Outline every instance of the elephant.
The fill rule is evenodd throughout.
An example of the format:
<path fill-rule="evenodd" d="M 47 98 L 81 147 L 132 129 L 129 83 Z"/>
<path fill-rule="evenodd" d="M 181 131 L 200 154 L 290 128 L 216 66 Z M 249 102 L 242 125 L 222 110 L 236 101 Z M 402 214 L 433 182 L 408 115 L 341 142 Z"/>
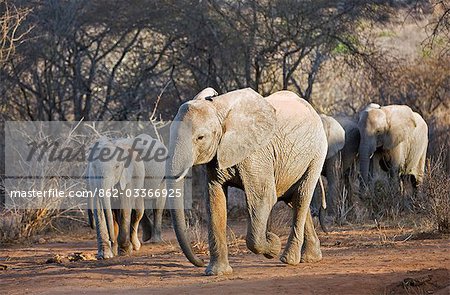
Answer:
<path fill-rule="evenodd" d="M 396 105 L 380 106 L 376 104 L 371 104 L 360 113 L 358 125 L 361 136 L 361 140 L 359 149 L 360 169 L 360 173 L 365 186 L 369 185 L 370 179 L 369 167 L 371 157 L 373 160 L 374 170 L 379 169 L 378 166 L 389 173 L 389 176 L 400 181 L 400 186 L 402 183 L 399 176 L 412 176 L 411 180 L 415 190 L 422 183 L 425 165 L 428 140 L 428 128 L 427 124 L 421 116 L 406 105 Z"/>
<path fill-rule="evenodd" d="M 328 188 L 326 195 L 327 213 L 334 215 L 337 206 L 336 202 L 338 194 L 338 184 L 341 180 L 339 176 L 343 177 L 345 186 L 350 190 L 350 170 L 357 158 L 360 140 L 360 136 L 357 123 L 352 117 L 342 116 L 334 117 L 322 114 L 320 115 L 327 138 L 328 146 L 326 159 L 322 171 L 322 175 L 327 178 Z M 324 213 L 320 212 L 319 217 Z M 316 200 L 315 204 L 320 203 Z M 324 207 L 322 206 L 319 211 Z"/>
<path fill-rule="evenodd" d="M 183 189 L 185 176 L 192 166 L 202 164 L 206 166 L 208 180 L 208 196 L 206 201 L 210 258 L 205 275 L 223 275 L 233 273 L 229 263 L 226 236 L 227 217 L 226 202 L 226 190 L 230 186 L 244 190 L 247 210 L 247 228 L 246 245 L 253 253 L 262 254 L 267 258 L 273 258 L 281 252 L 281 245 L 279 237 L 267 229 L 268 218 L 276 201 L 283 201 L 292 207 L 293 213 L 292 227 L 287 244 L 280 258 L 283 263 L 293 265 L 303 262 L 316 262 L 322 259 L 319 240 L 315 231 L 309 207 L 315 187 L 318 182 L 327 151 L 327 139 L 319 116 L 309 103 L 291 91 L 280 91 L 264 98 L 251 88 L 239 89 L 220 95 L 213 88 L 207 88 L 198 94 L 195 98 L 181 105 L 170 127 L 169 157 L 166 163 L 166 169 L 168 177 L 167 188 Z M 187 235 L 184 208 L 184 198 L 170 198 L 172 220 L 178 241 L 183 252 L 190 262 L 197 266 L 203 266 L 204 262 L 194 254 Z"/>
<path fill-rule="evenodd" d="M 144 189 L 151 190 L 162 190 L 166 188 L 164 179 L 165 175 L 165 160 L 167 156 L 167 149 L 163 143 L 146 134 L 141 134 L 136 137 L 142 140 L 137 146 L 143 154 L 148 155 L 148 159 L 143 159 L 145 171 Z M 161 232 L 162 230 L 162 219 L 166 201 L 166 198 L 160 197 L 156 198 L 148 198 L 150 199 L 145 201 L 149 203 L 144 207 L 152 209 L 146 209 L 141 222 L 143 229 L 143 241 L 149 241 L 153 243 L 157 243 L 162 242 Z M 159 160 L 155 155 L 155 153 L 159 153 Z"/>
<path fill-rule="evenodd" d="M 334 200 L 336 200 L 337 191 L 336 180 L 337 180 L 335 168 L 336 164 L 338 164 L 340 159 L 340 152 L 343 148 L 345 144 L 345 131 L 339 123 L 333 117 L 322 114 L 320 115 L 327 139 L 328 148 L 325 162 L 322 171 L 322 175 L 327 176 L 328 186 L 328 191 L 326 194 L 326 203 L 328 206 L 328 210 L 331 214 L 334 210 Z"/>
<path fill-rule="evenodd" d="M 97 241 L 98 251 L 97 258 L 102 259 L 111 258 L 118 254 L 130 254 L 132 249 L 138 250 L 141 245 L 137 235 L 137 230 L 140 220 L 144 213 L 144 198 L 128 198 L 117 194 L 125 194 L 127 190 L 132 191 L 143 188 L 145 175 L 145 169 L 142 161 L 137 161 L 135 152 L 131 151 L 131 145 L 127 145 L 123 142 L 119 144 L 102 137 L 96 144 L 96 148 L 92 150 L 90 156 L 93 160 L 88 162 L 88 170 L 89 186 L 94 195 L 95 203 L 93 208 L 93 212 L 97 234 Z M 108 151 L 109 154 L 117 154 L 117 151 L 121 151 L 125 157 L 132 157 L 131 162 L 127 165 L 125 160 L 119 160 L 119 156 L 110 157 L 107 161 L 100 157 L 101 153 L 107 153 L 103 151 Z M 134 214 L 132 214 L 132 208 L 136 208 Z M 112 197 L 113 195 L 118 196 L 118 200 Z M 118 193 L 113 193 L 116 189 Z"/>
<path fill-rule="evenodd" d="M 153 155 L 158 149 L 167 154 L 167 150 L 162 143 L 145 134 L 132 138 L 109 140 L 102 137 L 97 143 L 97 147 L 90 156 L 95 160 L 89 161 L 88 168 L 89 186 L 92 191 L 107 190 L 116 189 L 118 193 L 118 198 L 104 198 L 97 195 L 95 207 L 91 204 L 94 212 L 95 226 L 97 231 L 98 259 L 110 258 L 118 254 L 126 255 L 131 253 L 131 249 L 140 250 L 141 244 L 137 236 L 138 226 L 141 219 L 144 231 L 143 240 L 161 241 L 161 227 L 162 215 L 165 203 L 165 198 L 151 199 L 153 211 L 153 222 L 144 215 L 145 201 L 143 197 L 136 197 L 136 193 L 141 189 L 150 190 L 160 189 L 164 187 L 162 180 L 165 173 L 165 161 L 148 160 L 141 155 L 154 159 Z M 98 156 L 105 148 L 113 152 L 119 149 L 124 152 L 123 159 L 118 161 L 118 157 L 112 157 L 107 160 L 102 160 Z M 132 160 L 126 166 L 127 156 L 131 156 Z"/>

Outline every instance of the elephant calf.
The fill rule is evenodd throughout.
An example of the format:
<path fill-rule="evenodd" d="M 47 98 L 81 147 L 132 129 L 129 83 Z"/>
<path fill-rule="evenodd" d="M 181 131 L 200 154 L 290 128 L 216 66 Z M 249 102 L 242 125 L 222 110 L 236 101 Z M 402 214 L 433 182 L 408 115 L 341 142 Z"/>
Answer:
<path fill-rule="evenodd" d="M 140 250 L 141 244 L 137 235 L 139 223 L 144 215 L 145 201 L 141 196 L 136 197 L 136 193 L 140 193 L 142 189 L 160 189 L 165 172 L 165 163 L 160 161 L 146 161 L 141 158 L 150 149 L 160 148 L 166 150 L 160 142 L 145 134 L 133 138 L 110 140 L 102 137 L 95 143 L 90 156 L 92 160 L 88 164 L 88 170 L 89 187 L 95 194 L 90 206 L 93 210 L 96 230 L 97 230 L 98 259 L 110 258 L 118 254 L 130 254 L 132 250 Z M 154 236 L 156 240 L 160 240 L 162 212 L 165 198 L 158 198 L 154 209 L 155 223 L 147 220 L 143 224 L 145 233 L 144 240 Z M 113 155 L 106 160 L 100 156 L 105 149 L 109 151 L 108 155 Z"/>

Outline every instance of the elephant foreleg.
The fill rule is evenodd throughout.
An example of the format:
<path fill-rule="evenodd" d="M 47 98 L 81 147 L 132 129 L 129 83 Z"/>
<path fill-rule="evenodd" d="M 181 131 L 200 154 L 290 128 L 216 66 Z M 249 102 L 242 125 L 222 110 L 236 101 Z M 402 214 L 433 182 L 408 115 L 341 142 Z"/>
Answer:
<path fill-rule="evenodd" d="M 340 163 L 340 154 L 338 154 L 331 158 L 326 161 L 325 166 L 328 184 L 328 191 L 326 194 L 327 213 L 331 215 L 335 214 L 336 205 L 336 201 L 338 198 L 338 183 L 339 179 L 338 178 L 339 174 L 338 171 Z"/>
<path fill-rule="evenodd" d="M 111 258 L 114 256 L 113 252 L 111 248 L 111 244 L 106 223 L 104 211 L 103 209 L 93 208 L 94 219 L 95 217 L 95 223 L 97 234 L 97 240 L 98 250 L 97 259 L 103 259 Z"/>
<path fill-rule="evenodd" d="M 131 236 L 130 237 L 133 248 L 133 250 L 139 250 L 141 246 L 141 244 L 138 237 L 138 229 L 140 221 L 142 218 L 144 214 L 144 206 L 143 201 L 142 199 L 138 199 L 136 204 L 136 208 L 132 213 L 131 224 L 130 228 L 131 232 Z"/>
<path fill-rule="evenodd" d="M 232 273 L 232 269 L 229 264 L 228 257 L 228 251 L 226 237 L 227 216 L 226 205 L 226 197 L 222 185 L 215 183 L 209 183 L 209 194 L 207 202 L 208 228 L 209 245 L 210 255 L 210 261 L 206 271 L 206 275 L 220 275 Z"/>
<path fill-rule="evenodd" d="M 155 207 L 153 210 L 153 219 L 154 223 L 152 242 L 157 243 L 161 242 L 162 240 L 161 234 L 162 228 L 162 218 L 165 205 L 166 198 L 157 198 L 155 203 Z"/>
<path fill-rule="evenodd" d="M 119 209 L 113 209 L 112 211 L 113 216 L 113 220 L 114 224 L 113 223 L 114 230 L 114 234 L 112 246 L 112 250 L 115 257 L 116 256 L 118 255 L 118 241 L 119 229 L 120 211 Z"/>
<path fill-rule="evenodd" d="M 131 208 L 127 206 L 127 207 L 124 208 L 120 210 L 119 233 L 118 237 L 119 251 L 119 255 L 131 255 L 132 245 L 130 241 L 130 235 L 131 213 Z"/>

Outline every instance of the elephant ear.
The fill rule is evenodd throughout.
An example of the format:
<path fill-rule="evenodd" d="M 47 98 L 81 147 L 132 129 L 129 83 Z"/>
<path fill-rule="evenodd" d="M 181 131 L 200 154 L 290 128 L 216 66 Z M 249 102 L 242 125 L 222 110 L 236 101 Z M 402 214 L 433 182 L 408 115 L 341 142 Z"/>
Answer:
<path fill-rule="evenodd" d="M 411 109 L 407 106 L 389 106 L 384 108 L 385 110 L 388 129 L 385 134 L 384 141 L 383 145 L 385 149 L 392 149 L 405 140 L 407 136 L 411 134 L 413 130 L 417 126 L 415 119 L 414 114 Z"/>
<path fill-rule="evenodd" d="M 326 159 L 328 159 L 334 156 L 344 147 L 345 143 L 345 131 L 341 125 L 332 117 L 325 115 L 320 115 L 325 132 L 327 137 L 328 149 Z"/>
<path fill-rule="evenodd" d="M 125 190 L 127 185 L 131 183 L 133 175 L 133 164 L 129 163 L 131 164 L 127 167 L 124 167 L 120 176 L 120 178 L 119 182 L 121 190 Z"/>
<path fill-rule="evenodd" d="M 382 107 L 379 104 L 375 103 L 370 103 L 362 109 L 359 114 L 359 120 L 361 120 L 361 118 L 365 115 L 367 115 L 367 112 L 372 109 L 379 109 Z"/>
<path fill-rule="evenodd" d="M 218 94 L 218 92 L 214 89 L 210 87 L 206 88 L 197 94 L 193 99 L 194 100 L 211 100 L 211 98 L 217 96 Z"/>
<path fill-rule="evenodd" d="M 119 181 L 120 187 L 123 191 L 126 188 L 127 184 L 132 184 L 132 188 L 141 188 L 144 186 L 145 172 L 145 167 L 144 162 L 139 156 L 138 151 L 132 151 L 131 146 L 122 142 L 118 144 L 118 147 L 124 150 L 124 158 L 126 159 L 123 164 L 124 166 Z M 130 139 L 125 139 L 129 142 L 134 143 L 135 137 Z M 131 162 L 127 163 L 129 155 L 131 158 Z"/>
<path fill-rule="evenodd" d="M 120 174 L 119 183 L 121 190 L 125 190 L 127 185 L 131 183 L 133 177 L 134 169 L 134 159 L 132 159 L 130 163 L 127 163 L 131 147 L 127 145 L 122 142 L 121 141 L 118 145 L 116 142 L 118 148 L 124 151 L 122 157 L 124 158 L 123 162 L 118 163 L 122 166 L 122 170 Z"/>
<path fill-rule="evenodd" d="M 267 145 L 274 135 L 276 123 L 276 111 L 265 99 L 252 89 L 247 88 L 245 89 L 233 91 L 221 96 L 217 100 L 223 99 L 227 101 L 229 108 L 224 120 L 223 127 L 224 132 L 217 150 L 217 157 L 219 168 L 224 169 L 231 167 L 246 159 L 250 154 L 258 149 Z"/>

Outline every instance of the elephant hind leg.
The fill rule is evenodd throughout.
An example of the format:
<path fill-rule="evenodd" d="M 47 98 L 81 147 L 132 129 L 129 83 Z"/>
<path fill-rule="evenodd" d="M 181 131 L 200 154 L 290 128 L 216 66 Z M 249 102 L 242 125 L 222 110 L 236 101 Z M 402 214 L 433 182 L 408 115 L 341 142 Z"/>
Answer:
<path fill-rule="evenodd" d="M 273 207 L 277 201 L 275 189 L 274 181 L 268 181 L 268 186 L 254 187 L 250 190 L 246 190 L 246 195 L 248 218 L 248 225 L 246 243 L 249 250 L 256 254 L 263 254 L 265 257 L 270 259 L 278 256 L 281 250 L 281 243 L 279 238 L 276 234 L 267 231 L 268 219 Z"/>
<path fill-rule="evenodd" d="M 302 249 L 301 262 L 310 263 L 317 262 L 322 259 L 322 254 L 320 248 L 320 242 L 317 236 L 311 214 L 312 213 L 308 212 L 305 224 L 305 235 L 304 233 L 305 240 Z"/>
<path fill-rule="evenodd" d="M 118 238 L 119 250 L 119 255 L 130 255 L 133 247 L 130 241 L 130 235 L 131 213 L 131 208 L 127 207 L 129 208 L 124 208 L 120 210 L 120 214 L 121 218 L 120 217 L 119 232 Z"/>
<path fill-rule="evenodd" d="M 142 233 L 143 231 L 142 238 L 143 242 L 147 242 L 148 241 L 152 238 L 153 234 L 153 230 L 154 226 L 153 224 L 153 220 L 151 220 L 148 212 L 152 209 L 146 209 L 142 218 L 141 221 Z"/>
<path fill-rule="evenodd" d="M 162 233 L 162 218 L 166 199 L 164 198 L 158 198 L 155 203 L 155 207 L 153 210 L 153 221 L 154 227 L 153 232 L 153 236 L 151 240 L 152 243 L 158 243 L 162 242 L 161 231 Z"/>
<path fill-rule="evenodd" d="M 320 175 L 320 166 L 311 164 L 305 173 L 298 182 L 298 190 L 293 196 L 292 204 L 293 206 L 293 216 L 291 232 L 285 249 L 280 259 L 284 263 L 292 265 L 300 263 L 303 244 L 306 236 L 306 242 L 304 250 L 305 255 L 305 261 L 318 261 L 321 257 L 319 241 L 315 232 L 309 207 L 316 184 Z"/>
<path fill-rule="evenodd" d="M 425 149 L 420 158 L 419 162 L 417 166 L 416 171 L 413 171 L 413 173 L 415 181 L 414 187 L 417 189 L 423 182 L 425 168 L 426 162 L 426 149 Z"/>

